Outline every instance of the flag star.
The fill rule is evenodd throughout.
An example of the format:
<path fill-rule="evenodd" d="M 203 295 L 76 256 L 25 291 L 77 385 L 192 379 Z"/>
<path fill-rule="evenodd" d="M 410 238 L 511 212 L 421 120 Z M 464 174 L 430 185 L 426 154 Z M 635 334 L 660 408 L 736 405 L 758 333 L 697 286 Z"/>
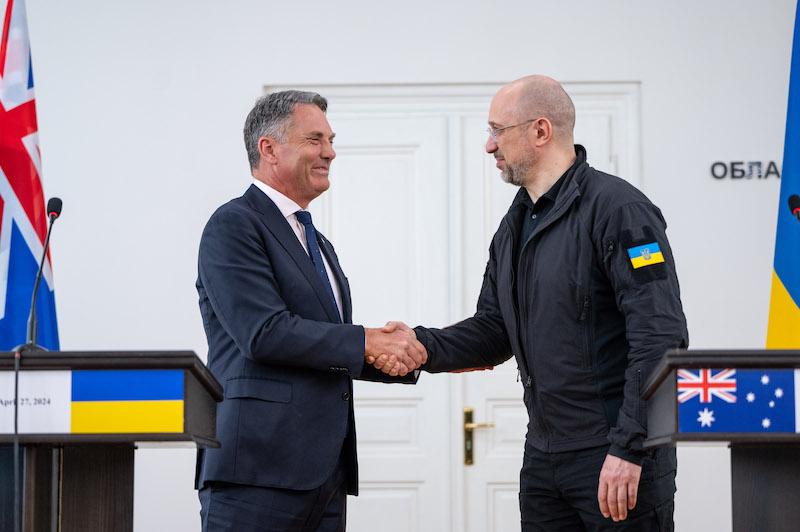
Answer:
<path fill-rule="evenodd" d="M 711 427 L 711 425 L 715 420 L 713 411 L 709 411 L 706 407 L 703 411 L 698 412 L 699 416 L 697 420 L 700 424 L 701 428 L 702 427 L 706 426 Z"/>
<path fill-rule="evenodd" d="M 761 379 L 761 383 L 764 385 L 766 385 L 769 383 L 769 379 L 770 380 L 768 375 L 762 375 Z"/>
<path fill-rule="evenodd" d="M 781 388 L 777 388 L 774 393 L 777 398 L 782 398 L 784 394 L 783 390 Z"/>
<path fill-rule="evenodd" d="M 769 418 L 764 418 L 761 423 L 763 428 L 767 429 L 771 426 L 771 422 Z"/>
<path fill-rule="evenodd" d="M 755 395 L 753 392 L 749 392 L 746 396 L 746 400 L 751 403 L 755 400 Z"/>
<path fill-rule="evenodd" d="M 775 401 L 770 401 L 769 403 L 769 407 L 772 408 L 774 408 L 775 404 Z"/>

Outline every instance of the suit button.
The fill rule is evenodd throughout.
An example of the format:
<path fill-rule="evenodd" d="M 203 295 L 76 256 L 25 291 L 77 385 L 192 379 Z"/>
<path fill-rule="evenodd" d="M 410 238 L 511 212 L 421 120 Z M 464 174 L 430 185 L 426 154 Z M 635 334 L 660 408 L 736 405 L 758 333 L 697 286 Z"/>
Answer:
<path fill-rule="evenodd" d="M 342 399 L 345 401 L 349 401 L 349 400 L 351 396 L 349 392 L 346 392 L 342 393 Z"/>

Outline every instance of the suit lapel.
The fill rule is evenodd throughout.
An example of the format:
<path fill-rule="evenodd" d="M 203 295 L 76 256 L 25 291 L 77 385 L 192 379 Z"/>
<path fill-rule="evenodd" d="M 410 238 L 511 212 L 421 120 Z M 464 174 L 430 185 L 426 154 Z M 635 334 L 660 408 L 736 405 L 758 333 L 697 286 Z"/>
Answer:
<path fill-rule="evenodd" d="M 331 268 L 340 291 L 342 307 L 342 312 L 344 319 L 344 323 L 352 323 L 352 304 L 350 294 L 349 285 L 341 267 L 332 245 L 321 233 L 317 232 L 318 240 L 322 252 Z"/>
<path fill-rule="evenodd" d="M 330 321 L 339 322 L 340 318 L 327 291 L 315 269 L 311 260 L 283 215 L 275 204 L 262 192 L 252 184 L 245 193 L 244 196 L 253 209 L 261 214 L 267 228 L 297 265 L 299 270 L 311 285 L 320 303 L 323 307 Z"/>

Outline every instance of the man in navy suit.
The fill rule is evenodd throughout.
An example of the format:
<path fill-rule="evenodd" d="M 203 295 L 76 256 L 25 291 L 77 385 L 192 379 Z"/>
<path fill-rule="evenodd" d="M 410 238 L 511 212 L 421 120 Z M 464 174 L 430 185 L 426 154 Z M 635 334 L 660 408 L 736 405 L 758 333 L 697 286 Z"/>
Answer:
<path fill-rule="evenodd" d="M 202 318 L 209 345 L 208 366 L 224 387 L 224 399 L 217 409 L 217 435 L 222 447 L 199 451 L 196 485 L 202 506 L 201 513 L 203 531 L 344 531 L 346 494 L 357 494 L 357 467 L 352 395 L 352 378 L 398 382 L 414 382 L 416 370 L 428 356 L 419 341 L 406 331 L 387 332 L 353 325 L 349 286 L 332 246 L 316 229 L 307 208 L 310 202 L 329 188 L 329 168 L 334 158 L 333 133 L 325 115 L 327 101 L 316 93 L 285 90 L 260 98 L 245 120 L 244 138 L 254 182 L 243 195 L 218 208 L 207 223 L 200 243 L 197 287 Z"/>

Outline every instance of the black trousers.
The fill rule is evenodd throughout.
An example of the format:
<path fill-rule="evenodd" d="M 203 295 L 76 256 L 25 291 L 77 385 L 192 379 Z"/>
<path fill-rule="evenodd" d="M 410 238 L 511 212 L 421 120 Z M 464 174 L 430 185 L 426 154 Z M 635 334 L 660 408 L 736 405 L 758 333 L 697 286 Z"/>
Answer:
<path fill-rule="evenodd" d="M 309 490 L 293 490 L 220 483 L 211 483 L 199 491 L 201 506 L 202 532 L 344 532 L 346 521 L 346 473 L 341 460 L 331 476 L 320 488 Z"/>
<path fill-rule="evenodd" d="M 604 446 L 572 452 L 554 453 L 544 453 L 526 443 L 524 459 L 520 477 L 520 507 L 523 532 L 590 532 L 613 531 L 640 532 L 672 532 L 674 528 L 673 522 L 675 481 L 677 462 L 674 448 L 664 448 L 651 451 L 643 461 L 637 504 L 624 521 L 614 522 L 600 513 L 597 497 L 600 472 L 609 446 Z"/>

